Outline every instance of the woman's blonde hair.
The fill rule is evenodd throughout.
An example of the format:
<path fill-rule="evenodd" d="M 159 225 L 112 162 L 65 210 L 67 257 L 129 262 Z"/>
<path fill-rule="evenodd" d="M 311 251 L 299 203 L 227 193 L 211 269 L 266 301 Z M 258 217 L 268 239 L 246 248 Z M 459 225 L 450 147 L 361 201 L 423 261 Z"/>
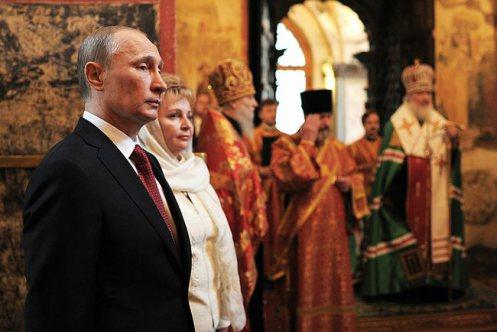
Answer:
<path fill-rule="evenodd" d="M 192 109 L 195 101 L 195 97 L 193 91 L 189 88 L 183 84 L 180 78 L 174 75 L 170 74 L 163 74 L 162 77 L 167 86 L 167 88 L 162 96 L 163 100 L 167 98 L 170 101 L 176 101 L 182 98 L 184 98 L 189 102 Z"/>

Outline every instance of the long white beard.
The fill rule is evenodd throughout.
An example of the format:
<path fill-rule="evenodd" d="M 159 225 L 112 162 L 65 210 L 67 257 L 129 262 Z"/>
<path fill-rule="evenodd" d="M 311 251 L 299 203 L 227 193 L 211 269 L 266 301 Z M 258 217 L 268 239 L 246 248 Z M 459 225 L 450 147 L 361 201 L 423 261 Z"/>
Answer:
<path fill-rule="evenodd" d="M 253 121 L 249 121 L 248 120 L 240 122 L 239 123 L 242 130 L 243 135 L 250 139 L 254 138 L 253 137 L 254 130 L 254 126 Z"/>
<path fill-rule="evenodd" d="M 250 139 L 254 138 L 253 137 L 254 128 L 253 117 L 245 117 L 239 113 L 234 112 L 234 114 L 225 112 L 225 114 L 234 120 L 239 124 L 242 131 L 242 135 Z"/>
<path fill-rule="evenodd" d="M 418 120 L 419 121 L 423 122 L 427 120 L 428 119 L 433 108 L 431 105 L 427 106 L 423 106 L 421 107 L 417 106 L 412 103 L 408 103 L 409 107 L 409 108 L 413 114 Z"/>

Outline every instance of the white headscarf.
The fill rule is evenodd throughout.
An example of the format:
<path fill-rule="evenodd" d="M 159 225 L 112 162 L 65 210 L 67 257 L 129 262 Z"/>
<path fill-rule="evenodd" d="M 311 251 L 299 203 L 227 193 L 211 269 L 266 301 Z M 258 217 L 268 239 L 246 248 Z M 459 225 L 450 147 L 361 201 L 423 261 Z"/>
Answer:
<path fill-rule="evenodd" d="M 156 120 L 149 123 L 141 129 L 138 135 L 139 140 L 142 145 L 157 158 L 167 180 L 173 191 L 178 192 L 182 192 L 195 193 L 206 190 L 210 183 L 210 177 L 208 169 L 204 161 L 200 158 L 195 156 L 192 151 L 191 140 L 188 148 L 180 154 L 182 159 L 180 160 L 171 153 L 164 140 L 159 121 Z"/>
<path fill-rule="evenodd" d="M 218 279 L 220 283 L 219 287 L 221 291 L 220 298 L 220 315 L 229 319 L 232 327 L 235 331 L 243 330 L 246 320 L 238 273 L 236 253 L 229 225 L 217 195 L 210 183 L 210 174 L 204 161 L 192 153 L 191 140 L 188 148 L 180 154 L 180 160 L 170 152 L 164 139 L 160 122 L 156 120 L 149 123 L 140 130 L 138 137 L 140 144 L 157 158 L 167 181 L 174 193 L 184 192 L 196 198 L 200 201 L 218 230 L 218 235 L 216 241 L 216 252 L 215 257 L 219 271 Z"/>

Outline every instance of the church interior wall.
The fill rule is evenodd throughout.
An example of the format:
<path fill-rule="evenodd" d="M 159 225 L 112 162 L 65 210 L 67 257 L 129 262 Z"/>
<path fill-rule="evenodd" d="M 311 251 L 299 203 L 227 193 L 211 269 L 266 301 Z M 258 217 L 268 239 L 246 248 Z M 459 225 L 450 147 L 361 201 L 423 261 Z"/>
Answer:
<path fill-rule="evenodd" d="M 140 28 L 158 46 L 164 59 L 166 71 L 178 73 L 193 88 L 217 62 L 230 57 L 247 61 L 247 0 L 218 0 L 186 1 L 164 0 L 105 0 L 98 3 L 88 0 L 10 0 L 0 2 L 0 130 L 0 236 L 0 331 L 22 331 L 22 312 L 25 293 L 24 266 L 20 244 L 22 227 L 21 213 L 23 194 L 30 175 L 48 149 L 73 129 L 84 107 L 80 99 L 76 75 L 77 50 L 84 37 L 96 27 L 104 25 L 125 25 Z"/>
<path fill-rule="evenodd" d="M 247 63 L 248 59 L 248 33 L 247 0 L 198 0 L 196 1 L 176 1 L 176 14 L 177 52 L 176 71 L 179 76 L 183 78 L 186 84 L 194 88 L 202 81 L 210 70 L 219 62 L 228 58 L 234 58 L 239 59 Z"/>
<path fill-rule="evenodd" d="M 107 0 L 96 3 L 92 1 L 13 0 L 0 2 L 0 143 L 0 223 L 0 331 L 21 331 L 23 322 L 23 302 L 26 291 L 21 243 L 22 224 L 21 215 L 23 196 L 29 177 L 44 154 L 58 141 L 72 131 L 83 110 L 83 103 L 80 98 L 76 72 L 77 53 L 82 40 L 98 26 L 111 25 L 124 25 L 138 28 L 146 33 L 152 42 L 157 44 L 165 60 L 166 71 L 175 71 L 174 27 L 175 17 L 174 0 L 133 1 Z"/>
<path fill-rule="evenodd" d="M 450 119 L 467 127 L 462 136 L 463 161 L 462 165 L 465 201 L 463 205 L 466 219 L 467 247 L 482 245 L 497 250 L 497 168 L 497 99 L 494 95 L 497 91 L 497 35 L 496 24 L 497 2 L 490 0 L 456 1 L 450 0 L 436 0 L 435 5 L 435 23 L 436 102 L 440 110 Z"/>
<path fill-rule="evenodd" d="M 248 63 L 247 14 L 248 0 L 127 0 L 104 0 L 96 4 L 92 1 L 9 0 L 0 2 L 0 251 L 0 331 L 22 331 L 22 311 L 25 292 L 24 271 L 20 240 L 22 227 L 21 210 L 23 193 L 33 169 L 40 157 L 56 142 L 71 131 L 82 112 L 75 72 L 77 50 L 82 40 L 95 26 L 122 24 L 139 27 L 158 45 L 165 58 L 167 69 L 180 75 L 193 89 L 216 63 L 226 58 L 238 58 Z M 436 104 L 452 120 L 467 126 L 462 142 L 465 198 L 466 227 L 468 244 L 497 249 L 497 113 L 497 0 L 435 0 L 436 23 L 435 30 Z M 313 62 L 320 63 L 335 56 L 321 32 L 315 34 L 312 24 L 307 32 L 303 25 L 302 29 L 313 46 Z M 315 70 L 311 87 L 322 87 L 324 83 L 320 69 Z M 289 13 L 289 19 L 297 23 L 305 13 Z"/>

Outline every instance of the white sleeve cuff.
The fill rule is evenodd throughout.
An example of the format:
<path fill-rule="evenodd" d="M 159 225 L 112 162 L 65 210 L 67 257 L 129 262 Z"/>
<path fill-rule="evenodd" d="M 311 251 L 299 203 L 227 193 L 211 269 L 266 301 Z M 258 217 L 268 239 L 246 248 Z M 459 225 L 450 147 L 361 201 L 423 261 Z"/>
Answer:
<path fill-rule="evenodd" d="M 221 329 L 229 327 L 231 324 L 232 323 L 228 320 L 221 318 L 219 321 L 217 328 L 217 329 Z"/>

